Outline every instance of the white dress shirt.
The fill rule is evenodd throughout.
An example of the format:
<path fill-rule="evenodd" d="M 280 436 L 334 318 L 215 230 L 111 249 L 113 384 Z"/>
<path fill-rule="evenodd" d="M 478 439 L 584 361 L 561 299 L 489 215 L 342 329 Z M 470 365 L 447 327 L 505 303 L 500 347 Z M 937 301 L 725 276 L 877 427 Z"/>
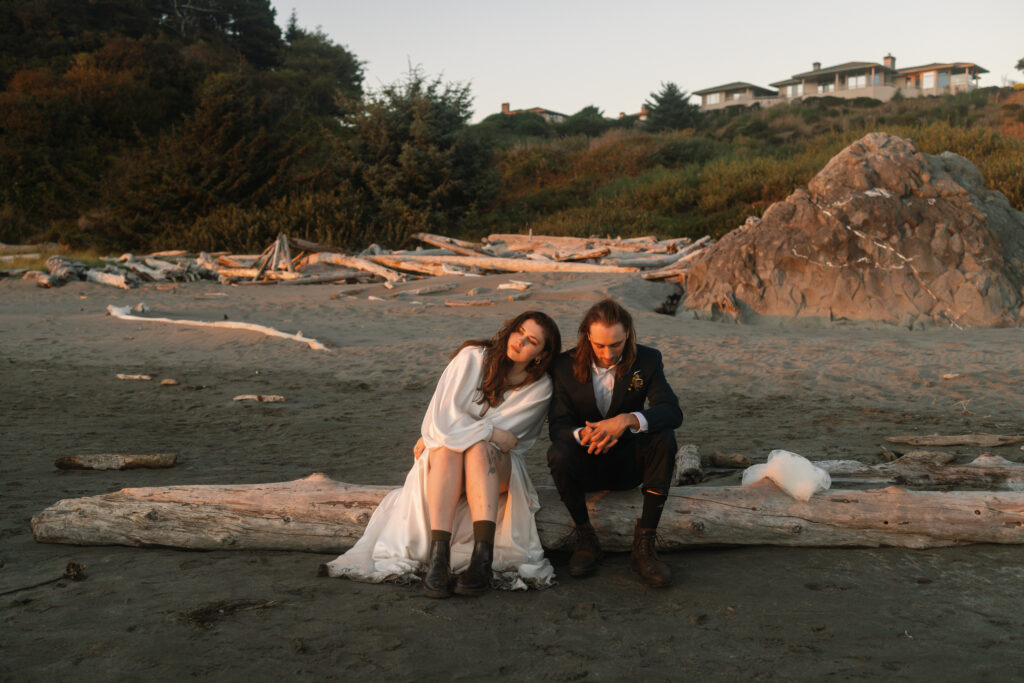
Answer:
<path fill-rule="evenodd" d="M 607 419 L 614 389 L 616 365 L 605 369 L 592 363 L 591 368 L 591 375 L 596 404 L 602 417 Z M 632 433 L 648 432 L 648 422 L 641 412 L 636 411 L 631 414 L 637 417 L 639 428 L 629 428 Z M 576 441 L 580 443 L 580 433 L 582 427 L 575 430 L 574 434 Z"/>

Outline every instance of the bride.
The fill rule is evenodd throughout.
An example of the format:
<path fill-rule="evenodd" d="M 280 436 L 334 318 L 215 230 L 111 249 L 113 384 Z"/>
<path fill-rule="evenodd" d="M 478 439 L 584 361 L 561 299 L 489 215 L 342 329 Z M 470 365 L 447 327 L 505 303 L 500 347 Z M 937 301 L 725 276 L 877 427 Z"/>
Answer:
<path fill-rule="evenodd" d="M 375 510 L 360 540 L 347 552 L 325 566 L 329 576 L 373 582 L 415 580 L 426 570 L 422 580 L 426 596 L 443 599 L 452 595 L 453 572 L 461 572 L 453 591 L 462 595 L 480 595 L 497 579 L 499 584 L 513 588 L 551 585 L 555 573 L 543 553 L 534 518 L 540 504 L 522 458 L 539 435 L 553 387 L 546 370 L 561 348 L 560 332 L 552 319 L 540 311 L 527 311 L 507 321 L 491 339 L 466 341 L 457 351 L 441 376 L 422 422 L 421 436 L 414 449 L 415 461 L 402 488 L 389 493 Z"/>

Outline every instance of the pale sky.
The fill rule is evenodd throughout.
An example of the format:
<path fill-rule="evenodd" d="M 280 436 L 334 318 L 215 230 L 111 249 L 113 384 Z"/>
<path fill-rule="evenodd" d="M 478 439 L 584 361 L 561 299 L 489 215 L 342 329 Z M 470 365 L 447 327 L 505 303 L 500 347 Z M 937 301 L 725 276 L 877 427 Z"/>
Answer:
<path fill-rule="evenodd" d="M 335 0 L 271 0 L 282 28 L 294 7 L 302 28 L 321 28 L 334 42 L 345 46 L 366 64 L 364 87 L 373 89 L 400 79 L 411 64 L 445 80 L 469 83 L 474 97 L 474 122 L 499 111 L 503 101 L 515 109 L 539 106 L 569 115 L 594 104 L 608 116 L 638 112 L 642 103 L 667 80 L 690 92 L 736 81 L 746 81 L 763 87 L 809 69 L 816 60 L 824 67 L 850 61 L 880 62 L 887 53 L 895 55 L 897 69 L 935 62 L 974 62 L 990 72 L 981 76 L 982 87 L 1024 80 L 1024 74 L 1013 67 L 1024 54 L 1024 0 L 862 0 L 858 2 L 737 0 L 614 2 L 603 0 L 518 0 L 498 3 L 485 0 L 372 0 L 355 3 Z"/>

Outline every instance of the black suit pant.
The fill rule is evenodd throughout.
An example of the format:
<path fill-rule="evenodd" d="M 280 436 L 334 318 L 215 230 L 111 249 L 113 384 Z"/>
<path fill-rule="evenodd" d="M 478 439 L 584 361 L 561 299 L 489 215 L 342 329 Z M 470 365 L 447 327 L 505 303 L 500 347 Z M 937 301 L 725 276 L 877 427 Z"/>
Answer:
<path fill-rule="evenodd" d="M 591 454 L 573 439 L 553 441 L 548 451 L 549 468 L 560 496 L 577 524 L 587 523 L 588 517 L 584 493 L 601 490 L 628 490 L 643 484 L 645 489 L 664 496 L 669 490 L 675 462 L 676 442 L 673 430 L 664 430 L 660 432 L 631 434 L 607 452 L 599 455 Z"/>

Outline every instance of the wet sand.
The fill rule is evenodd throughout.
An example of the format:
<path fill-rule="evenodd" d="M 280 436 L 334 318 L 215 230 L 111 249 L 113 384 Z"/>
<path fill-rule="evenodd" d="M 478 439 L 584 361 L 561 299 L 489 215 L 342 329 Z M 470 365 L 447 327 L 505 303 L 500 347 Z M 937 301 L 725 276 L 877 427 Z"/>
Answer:
<path fill-rule="evenodd" d="M 479 599 L 429 600 L 414 586 L 368 585 L 316 577 L 317 566 L 329 556 L 294 552 L 232 551 L 209 552 L 38 544 L 31 537 L 29 518 L 59 499 L 100 494 L 129 486 L 286 481 L 319 471 L 341 481 L 399 485 L 407 471 L 423 411 L 449 354 L 463 339 L 490 335 L 503 320 L 527 308 L 545 309 L 560 325 L 568 348 L 585 306 L 608 294 L 633 310 L 641 340 L 660 348 L 687 417 L 676 438 L 709 452 L 740 452 L 760 463 L 777 447 L 815 459 L 881 460 L 879 446 L 889 434 L 1024 432 L 1024 329 L 908 329 L 884 325 L 765 320 L 747 326 L 653 313 L 672 286 L 625 276 L 536 275 L 532 298 L 485 307 L 447 308 L 442 303 L 472 286 L 493 297 L 503 275 L 463 281 L 453 293 L 372 301 L 388 292 L 378 284 L 345 298 L 346 287 L 180 285 L 172 291 L 149 285 L 127 292 L 79 282 L 49 291 L 21 281 L 0 280 L 0 587 L 2 611 L 0 674 L 5 680 L 176 680 L 193 676 L 229 680 L 474 679 L 608 680 L 705 678 L 712 680 L 1021 680 L 1024 670 L 1024 547 L 983 545 L 929 550 L 871 549 L 708 548 L 665 554 L 677 580 L 671 589 L 653 592 L 636 582 L 625 554 L 610 555 L 595 577 L 569 578 L 565 553 L 551 554 L 560 584 L 545 591 L 490 593 Z M 143 300 L 153 316 L 253 322 L 312 337 L 332 347 L 328 353 L 253 333 L 116 320 L 105 313 L 107 304 L 134 305 Z M 177 452 L 179 465 L 165 470 L 57 471 L 54 459 L 74 453 Z M 526 457 L 535 483 L 549 485 L 543 438 Z M 15 590 L 60 575 L 68 561 L 85 565 L 86 579 Z M 285 404 L 245 404 L 231 401 L 237 394 L 282 394 Z M 1021 462 L 1019 445 L 985 450 Z M 116 373 L 149 373 L 152 382 L 120 381 Z M 950 449 L 965 463 L 984 449 Z"/>

